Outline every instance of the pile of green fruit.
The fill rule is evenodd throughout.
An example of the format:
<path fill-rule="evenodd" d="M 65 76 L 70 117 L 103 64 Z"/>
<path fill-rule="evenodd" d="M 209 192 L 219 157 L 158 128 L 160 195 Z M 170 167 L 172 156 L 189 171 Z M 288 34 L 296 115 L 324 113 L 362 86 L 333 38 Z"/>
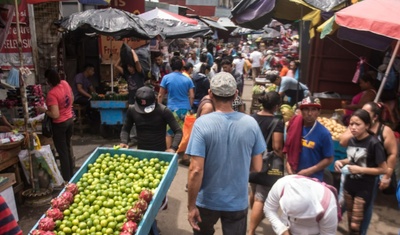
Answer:
<path fill-rule="evenodd" d="M 105 94 L 98 94 L 94 93 L 93 95 L 92 93 L 92 100 L 104 100 L 119 101 L 123 101 L 128 100 L 128 93 L 119 94 L 115 93 Z"/>
<path fill-rule="evenodd" d="M 52 207 L 46 213 L 46 217 L 40 220 L 38 228 L 33 234 L 55 234 L 59 235 L 78 234 L 93 234 L 97 235 L 116 234 L 134 234 L 152 198 L 153 192 L 157 187 L 168 168 L 169 162 L 162 161 L 157 158 L 146 159 L 141 159 L 125 154 L 114 154 L 106 153 L 100 155 L 94 163 L 88 165 L 88 171 L 82 175 L 81 179 L 76 184 L 68 184 L 64 192 L 58 197 L 52 200 Z"/>

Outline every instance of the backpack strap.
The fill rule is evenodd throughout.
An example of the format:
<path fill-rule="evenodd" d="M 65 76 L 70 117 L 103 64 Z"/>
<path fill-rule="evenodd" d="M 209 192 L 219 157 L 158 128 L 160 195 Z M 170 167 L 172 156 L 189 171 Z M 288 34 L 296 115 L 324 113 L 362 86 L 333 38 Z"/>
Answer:
<path fill-rule="evenodd" d="M 324 192 L 323 197 L 320 203 L 323 208 L 323 211 L 321 213 L 320 212 L 316 218 L 317 223 L 318 222 L 324 217 L 325 213 L 329 206 L 331 198 L 331 191 L 328 187 L 324 186 Z"/>

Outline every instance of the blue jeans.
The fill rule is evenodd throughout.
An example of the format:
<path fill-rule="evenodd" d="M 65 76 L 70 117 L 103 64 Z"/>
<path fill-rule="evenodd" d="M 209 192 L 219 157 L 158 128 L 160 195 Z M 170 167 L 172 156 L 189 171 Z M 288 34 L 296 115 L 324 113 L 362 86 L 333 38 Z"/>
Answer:
<path fill-rule="evenodd" d="M 360 234 L 362 235 L 366 235 L 372 216 L 374 201 L 375 201 L 378 189 L 378 187 L 379 177 L 376 177 L 374 184 L 373 190 L 372 192 L 371 199 L 365 206 L 364 214 L 362 223 L 360 227 Z"/>

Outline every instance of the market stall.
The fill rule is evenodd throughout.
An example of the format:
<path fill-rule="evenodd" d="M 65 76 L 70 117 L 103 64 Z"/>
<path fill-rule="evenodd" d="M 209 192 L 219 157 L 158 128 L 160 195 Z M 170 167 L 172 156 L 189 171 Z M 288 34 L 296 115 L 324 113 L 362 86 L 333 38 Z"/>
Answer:
<path fill-rule="evenodd" d="M 30 232 L 33 234 L 34 230 L 46 230 L 69 234 L 73 232 L 80 234 L 100 233 L 105 234 L 114 234 L 118 232 L 127 232 L 122 234 L 129 234 L 148 235 L 150 230 L 154 234 L 158 234 L 154 221 L 163 200 L 177 171 L 177 155 L 172 153 L 140 150 L 104 148 L 97 148 L 84 163 L 65 188 L 56 199 L 52 200 L 52 206 L 34 226 Z M 148 195 L 150 188 L 152 196 Z"/>

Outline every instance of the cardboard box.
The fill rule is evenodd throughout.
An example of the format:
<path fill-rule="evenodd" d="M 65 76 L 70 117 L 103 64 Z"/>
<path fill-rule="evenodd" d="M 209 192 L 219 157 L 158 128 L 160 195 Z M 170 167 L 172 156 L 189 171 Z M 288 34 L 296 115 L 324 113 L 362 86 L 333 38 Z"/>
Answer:
<path fill-rule="evenodd" d="M 3 197 L 11 211 L 16 221 L 18 222 L 19 220 L 16 204 L 15 200 L 14 193 L 12 185 L 16 183 L 15 176 L 15 174 L 13 173 L 6 173 L 4 174 L 0 174 L 0 176 L 7 177 L 9 178 L 8 182 L 7 182 L 3 185 L 0 188 L 0 195 Z"/>

